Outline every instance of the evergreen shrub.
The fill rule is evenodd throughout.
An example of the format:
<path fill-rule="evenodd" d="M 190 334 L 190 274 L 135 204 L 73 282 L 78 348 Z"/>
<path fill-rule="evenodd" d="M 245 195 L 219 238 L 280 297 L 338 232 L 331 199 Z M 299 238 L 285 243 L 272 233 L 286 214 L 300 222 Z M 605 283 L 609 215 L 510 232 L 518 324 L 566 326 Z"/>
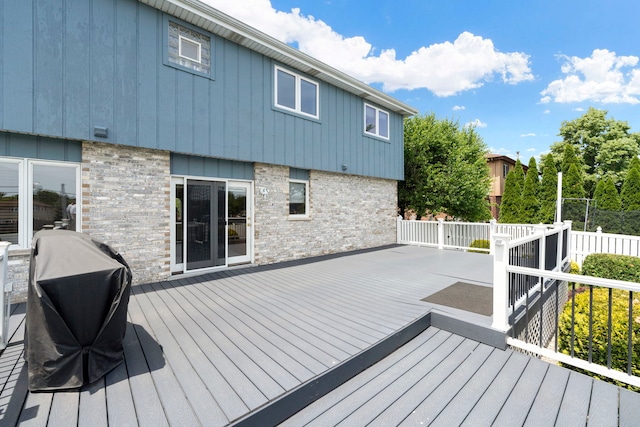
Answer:
<path fill-rule="evenodd" d="M 472 242 L 469 247 L 472 248 L 477 248 L 490 249 L 490 241 L 485 239 L 477 239 L 473 241 Z M 484 251 L 469 249 L 468 252 L 477 253 L 483 253 L 487 254 L 488 252 Z"/>
<path fill-rule="evenodd" d="M 592 323 L 592 362 L 607 366 L 608 348 L 607 344 L 609 312 L 609 289 L 589 286 L 583 287 L 576 285 L 576 289 L 570 297 L 559 319 L 558 344 L 560 352 L 570 355 L 572 334 L 571 327 L 572 305 L 575 313 L 574 328 L 574 357 L 587 361 L 589 360 L 589 333 L 590 297 L 593 292 Z M 614 289 L 611 292 L 612 309 L 611 314 L 611 339 L 612 369 L 627 372 L 629 317 L 629 291 Z M 630 256 L 606 254 L 591 254 L 584 259 L 582 271 L 583 275 L 626 281 L 640 282 L 640 258 Z M 632 375 L 640 376 L 640 300 L 633 294 L 632 312 Z M 601 378 L 594 374 L 577 369 L 570 366 L 565 366 L 570 368 L 609 382 L 618 383 L 607 378 Z M 618 384 L 634 390 L 635 388 L 622 384 Z"/>

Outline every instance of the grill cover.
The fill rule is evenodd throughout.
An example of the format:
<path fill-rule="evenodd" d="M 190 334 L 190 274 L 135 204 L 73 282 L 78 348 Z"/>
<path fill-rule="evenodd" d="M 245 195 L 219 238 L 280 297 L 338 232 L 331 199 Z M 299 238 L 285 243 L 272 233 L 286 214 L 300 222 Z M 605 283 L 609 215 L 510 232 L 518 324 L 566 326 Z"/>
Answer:
<path fill-rule="evenodd" d="M 128 303 L 132 276 L 131 271 L 123 258 L 110 247 L 83 234 L 65 230 L 45 230 L 37 233 L 33 238 L 28 289 L 25 346 L 25 356 L 28 366 L 29 390 L 36 391 L 76 388 L 99 379 L 124 360 L 123 341 L 126 329 Z"/>

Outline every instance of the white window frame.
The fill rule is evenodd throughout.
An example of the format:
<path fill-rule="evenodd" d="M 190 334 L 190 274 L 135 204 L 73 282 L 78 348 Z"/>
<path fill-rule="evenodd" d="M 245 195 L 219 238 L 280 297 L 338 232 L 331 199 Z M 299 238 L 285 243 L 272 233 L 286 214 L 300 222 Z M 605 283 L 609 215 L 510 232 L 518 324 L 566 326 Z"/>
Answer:
<path fill-rule="evenodd" d="M 190 38 L 180 35 L 179 34 L 178 51 L 178 55 L 181 57 L 190 61 L 196 62 L 200 64 L 202 63 L 201 56 L 201 50 L 202 48 L 200 43 Z M 198 46 L 197 47 L 197 59 L 192 58 L 188 56 L 183 55 L 182 50 L 182 44 L 183 40 Z"/>
<path fill-rule="evenodd" d="M 33 159 L 0 158 L 0 162 L 5 163 L 16 163 L 19 165 L 18 170 L 18 193 L 19 197 L 18 210 L 18 217 L 19 221 L 18 230 L 18 244 L 11 245 L 10 249 L 26 249 L 30 248 L 33 234 L 33 166 L 42 165 L 70 168 L 75 168 L 76 189 L 74 189 L 76 194 L 76 208 L 77 214 L 76 225 L 79 231 L 81 228 L 81 214 L 82 209 L 81 184 L 81 164 L 74 162 L 64 162 Z"/>
<path fill-rule="evenodd" d="M 320 88 L 319 83 L 282 67 L 275 65 L 274 68 L 274 105 L 278 108 L 316 119 L 319 119 L 319 106 Z M 295 92 L 294 96 L 295 102 L 295 107 L 291 108 L 287 106 L 278 103 L 278 73 L 280 71 L 294 77 L 295 81 L 294 88 Z M 301 84 L 304 81 L 312 84 L 316 87 L 315 94 L 315 109 L 316 113 L 315 115 L 302 111 L 302 93 Z"/>
<path fill-rule="evenodd" d="M 289 213 L 289 217 L 295 219 L 308 219 L 310 215 L 309 214 L 310 210 L 309 201 L 309 180 L 289 179 L 289 184 L 294 183 L 305 184 L 305 214 L 291 214 L 290 211 L 291 200 L 290 187 L 289 188 L 289 204 L 288 209 Z"/>
<path fill-rule="evenodd" d="M 363 123 L 363 130 L 366 135 L 373 136 L 387 140 L 389 140 L 390 130 L 390 115 L 388 111 L 379 108 L 375 106 L 370 104 L 364 103 L 364 107 L 363 112 L 364 112 Z M 367 108 L 372 108 L 375 112 L 375 127 L 373 131 L 368 129 L 367 128 Z M 387 115 L 387 119 L 386 132 L 387 136 L 381 135 L 379 131 L 380 129 L 380 114 L 381 112 Z"/>

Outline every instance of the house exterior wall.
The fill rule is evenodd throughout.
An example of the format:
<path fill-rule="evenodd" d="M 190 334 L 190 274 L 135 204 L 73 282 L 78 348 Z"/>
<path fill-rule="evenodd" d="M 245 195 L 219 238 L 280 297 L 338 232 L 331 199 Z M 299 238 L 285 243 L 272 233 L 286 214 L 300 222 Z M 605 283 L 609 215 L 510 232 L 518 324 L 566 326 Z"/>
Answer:
<path fill-rule="evenodd" d="M 309 219 L 293 219 L 288 215 L 289 167 L 262 164 L 255 164 L 255 260 L 256 264 L 263 264 L 391 244 L 396 242 L 396 217 L 397 181 L 311 170 L 309 178 L 310 206 Z M 261 195 L 260 188 L 265 188 L 268 192 L 267 196 Z"/>
<path fill-rule="evenodd" d="M 79 140 L 88 140 L 244 161 L 277 164 L 298 168 L 338 172 L 347 164 L 349 173 L 398 180 L 403 179 L 403 117 L 390 110 L 390 140 L 370 137 L 364 133 L 364 99 L 308 75 L 319 84 L 320 109 L 318 120 L 286 112 L 274 107 L 274 67 L 277 62 L 228 40 L 200 30 L 211 37 L 212 62 L 210 78 L 165 65 L 166 43 L 165 28 L 170 20 L 182 23 L 158 10 L 133 0 L 51 0 L 49 1 L 0 2 L 0 130 Z M 107 128 L 108 136 L 104 138 L 94 136 L 95 126 Z"/>

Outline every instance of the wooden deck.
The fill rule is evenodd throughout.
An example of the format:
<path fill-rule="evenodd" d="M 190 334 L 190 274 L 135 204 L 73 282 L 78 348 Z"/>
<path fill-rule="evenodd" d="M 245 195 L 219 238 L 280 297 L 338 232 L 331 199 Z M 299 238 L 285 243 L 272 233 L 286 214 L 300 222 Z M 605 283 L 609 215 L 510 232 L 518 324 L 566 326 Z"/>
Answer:
<path fill-rule="evenodd" d="M 133 287 L 129 308 L 129 320 L 125 343 L 125 362 L 97 382 L 74 392 L 28 393 L 23 359 L 24 305 L 15 306 L 10 328 L 14 332 L 9 345 L 0 356 L 0 425 L 122 426 L 269 425 L 284 421 L 285 425 L 332 425 L 340 422 L 350 425 L 432 422 L 454 425 L 463 422 L 483 425 L 504 420 L 511 426 L 533 421 L 532 414 L 540 413 L 541 421 L 576 419 L 572 413 L 613 423 L 626 421 L 629 415 L 639 419 L 640 396 L 510 351 L 502 351 L 447 331 L 430 320 L 434 309 L 485 329 L 491 318 L 431 305 L 420 300 L 458 281 L 489 286 L 492 274 L 489 256 L 408 246 L 396 246 L 375 250 L 258 267 L 245 268 Z M 287 413 L 296 414 L 285 422 L 283 416 Z M 555 419 L 547 408 L 557 408 Z"/>

